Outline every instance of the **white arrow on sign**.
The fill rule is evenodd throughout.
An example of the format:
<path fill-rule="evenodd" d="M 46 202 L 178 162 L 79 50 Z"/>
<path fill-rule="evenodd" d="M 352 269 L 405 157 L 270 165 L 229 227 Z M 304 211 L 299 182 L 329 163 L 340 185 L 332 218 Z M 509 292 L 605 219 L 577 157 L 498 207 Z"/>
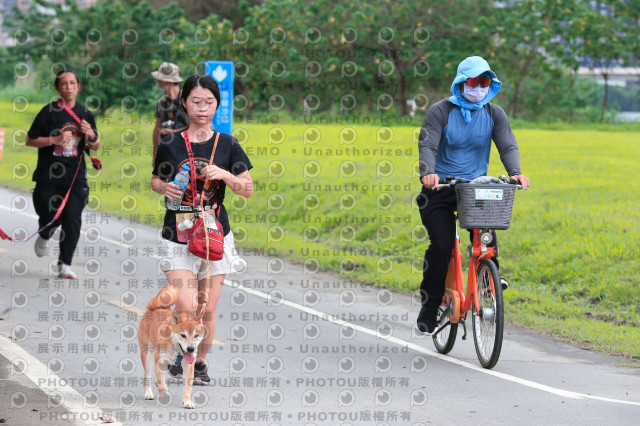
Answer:
<path fill-rule="evenodd" d="M 217 65 L 219 66 L 214 70 L 213 75 L 213 76 L 218 82 L 222 82 L 227 76 L 227 71 L 222 68 L 221 65 Z"/>

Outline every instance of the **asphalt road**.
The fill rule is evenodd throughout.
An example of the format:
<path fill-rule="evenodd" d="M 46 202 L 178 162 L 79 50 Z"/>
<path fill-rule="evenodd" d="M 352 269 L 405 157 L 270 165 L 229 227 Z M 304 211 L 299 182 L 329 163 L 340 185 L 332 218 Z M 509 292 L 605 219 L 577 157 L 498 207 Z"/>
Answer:
<path fill-rule="evenodd" d="M 157 266 L 158 229 L 86 210 L 85 225 L 73 267 L 80 277 L 76 282 L 54 277 L 55 257 L 36 258 L 32 240 L 26 243 L 0 242 L 0 287 L 5 295 L 0 302 L 0 418 L 10 425 L 57 424 L 104 424 L 100 417 L 131 425 L 196 425 L 200 424 L 243 425 L 406 425 L 466 423 L 483 424 L 637 424 L 640 413 L 640 366 L 622 358 L 605 356 L 507 325 L 501 359 L 493 370 L 482 369 L 476 359 L 471 328 L 466 342 L 459 338 L 449 356 L 437 355 L 430 338 L 415 337 L 411 332 L 419 306 L 411 297 L 366 286 L 325 273 L 304 271 L 303 266 L 239 249 L 250 265 L 244 274 L 227 277 L 219 305 L 217 343 L 208 355 L 210 386 L 193 386 L 194 411 L 182 409 L 182 380 L 168 380 L 171 397 L 147 402 L 143 397 L 142 371 L 136 334 L 140 313 L 165 282 Z M 34 232 L 37 226 L 29 195 L 0 188 L 0 227 L 9 233 Z"/>

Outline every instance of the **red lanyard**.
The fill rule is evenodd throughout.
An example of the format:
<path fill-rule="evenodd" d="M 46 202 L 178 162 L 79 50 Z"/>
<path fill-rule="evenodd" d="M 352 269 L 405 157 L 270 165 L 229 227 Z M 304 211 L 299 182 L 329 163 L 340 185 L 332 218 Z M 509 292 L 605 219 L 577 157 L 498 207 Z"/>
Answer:
<path fill-rule="evenodd" d="M 188 134 L 188 131 L 184 131 L 182 134 L 185 141 L 186 146 L 188 153 L 190 165 L 190 176 L 192 188 L 192 197 L 194 208 L 197 206 L 196 197 L 197 199 L 197 183 L 195 169 L 195 164 L 194 157 L 191 145 Z"/>
<path fill-rule="evenodd" d="M 75 113 L 75 112 L 64 103 L 63 103 L 61 99 L 60 98 L 57 102 L 59 106 L 66 110 L 78 124 L 81 124 L 81 120 Z"/>
<path fill-rule="evenodd" d="M 81 124 L 81 119 L 76 115 L 72 109 L 62 102 L 62 100 L 58 100 L 58 105 L 64 109 L 80 126 Z M 85 146 L 85 151 L 87 155 L 88 155 L 92 162 L 93 167 L 98 171 L 102 169 L 102 164 L 100 160 L 96 157 L 92 157 L 87 146 Z M 82 157 L 81 159 L 80 161 L 82 161 Z"/>
<path fill-rule="evenodd" d="M 187 129 L 182 133 L 185 143 L 189 157 L 190 167 L 190 172 L 192 187 L 192 196 L 194 205 L 194 209 L 197 205 L 197 199 L 196 201 L 197 193 L 196 178 L 194 157 L 189 138 Z M 213 164 L 213 161 L 217 147 L 219 137 L 220 133 L 216 131 L 216 136 L 210 160 L 209 165 Z M 206 190 L 208 179 L 205 179 L 204 187 Z M 203 189 L 201 196 L 204 197 L 205 192 Z M 220 206 L 218 206 L 218 215 L 220 210 Z M 216 205 L 214 204 L 214 210 L 216 207 Z"/>

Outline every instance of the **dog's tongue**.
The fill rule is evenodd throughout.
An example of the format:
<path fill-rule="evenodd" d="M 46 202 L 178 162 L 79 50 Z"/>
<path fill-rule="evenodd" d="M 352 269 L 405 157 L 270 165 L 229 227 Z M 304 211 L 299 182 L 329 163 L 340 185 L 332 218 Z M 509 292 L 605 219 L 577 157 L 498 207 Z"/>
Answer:
<path fill-rule="evenodd" d="M 188 364 L 193 364 L 195 359 L 194 353 L 189 352 L 185 352 L 184 355 L 184 359 L 187 365 Z"/>

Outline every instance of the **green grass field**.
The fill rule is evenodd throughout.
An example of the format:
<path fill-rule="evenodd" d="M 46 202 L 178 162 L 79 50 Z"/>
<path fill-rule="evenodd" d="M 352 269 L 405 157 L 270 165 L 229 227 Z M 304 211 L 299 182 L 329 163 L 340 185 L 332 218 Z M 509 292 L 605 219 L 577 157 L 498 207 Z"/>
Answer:
<path fill-rule="evenodd" d="M 508 321 L 609 353 L 640 359 L 640 223 L 640 185 L 634 175 L 640 155 L 640 137 L 637 132 L 605 129 L 600 131 L 516 129 L 523 171 L 532 180 L 532 189 L 517 192 L 511 229 L 497 232 L 501 243 L 501 271 L 512 285 L 505 294 Z M 298 123 L 292 119 L 286 124 L 235 123 L 234 133 L 253 162 L 254 196 L 247 201 L 228 192 L 226 201 L 237 244 L 301 262 L 309 270 L 330 270 L 345 278 L 406 292 L 414 292 L 420 283 L 423 252 L 429 243 L 413 199 L 420 189 L 417 174 L 417 129 L 409 126 L 389 128 L 362 124 Z M 157 226 L 163 217 L 163 199 L 150 190 L 150 152 L 152 123 L 144 117 L 139 122 L 113 112 L 108 119 L 97 120 L 103 141 L 103 172 L 90 172 L 93 193 L 89 207 Z M 0 117 L 0 127 L 6 127 L 5 149 L 0 174 L 5 185 L 26 190 L 32 187 L 31 175 L 36 162 L 36 149 L 23 146 L 25 133 L 40 106 L 32 106 L 24 113 L 11 113 L 10 103 L 0 103 L 5 114 Z M 488 174 L 496 176 L 505 173 L 495 151 Z"/>

